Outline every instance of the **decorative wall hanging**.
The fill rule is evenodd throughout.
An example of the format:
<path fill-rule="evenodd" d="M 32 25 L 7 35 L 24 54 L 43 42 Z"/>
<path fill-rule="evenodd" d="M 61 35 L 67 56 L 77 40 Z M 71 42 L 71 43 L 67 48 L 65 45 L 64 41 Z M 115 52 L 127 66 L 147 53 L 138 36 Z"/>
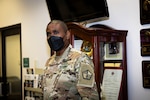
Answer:
<path fill-rule="evenodd" d="M 140 21 L 142 25 L 145 24 L 150 24 L 150 0 L 140 0 Z"/>
<path fill-rule="evenodd" d="M 148 29 L 142 29 L 140 32 L 141 46 L 141 56 L 150 56 L 150 28 Z"/>
<path fill-rule="evenodd" d="M 142 68 L 143 82 L 143 87 L 146 88 L 150 88 L 150 61 L 142 61 Z"/>

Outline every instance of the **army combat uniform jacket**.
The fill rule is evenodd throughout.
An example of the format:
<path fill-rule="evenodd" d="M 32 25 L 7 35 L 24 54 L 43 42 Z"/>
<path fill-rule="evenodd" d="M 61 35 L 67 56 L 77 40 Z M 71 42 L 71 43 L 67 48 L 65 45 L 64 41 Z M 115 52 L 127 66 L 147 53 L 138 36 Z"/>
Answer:
<path fill-rule="evenodd" d="M 81 52 L 76 50 L 75 50 L 70 44 L 61 57 L 56 56 L 56 54 L 50 57 L 46 63 L 46 67 L 44 72 L 44 76 L 43 85 L 44 86 L 43 90 L 44 96 L 44 100 L 99 100 L 98 92 L 97 91 L 95 79 L 94 68 L 92 60 L 85 54 Z"/>

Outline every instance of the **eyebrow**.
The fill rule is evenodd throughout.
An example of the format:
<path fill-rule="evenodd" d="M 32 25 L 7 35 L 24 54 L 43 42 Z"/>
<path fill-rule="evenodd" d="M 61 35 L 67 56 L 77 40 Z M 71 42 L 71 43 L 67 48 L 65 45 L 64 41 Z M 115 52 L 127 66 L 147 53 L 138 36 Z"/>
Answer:
<path fill-rule="evenodd" d="M 58 32 L 58 30 L 54 29 L 56 30 L 51 31 L 55 33 L 56 32 Z"/>
<path fill-rule="evenodd" d="M 51 33 L 56 34 L 58 34 L 60 32 L 57 30 L 52 30 L 52 32 L 46 32 L 48 37 L 48 34 L 53 34 Z"/>
<path fill-rule="evenodd" d="M 58 32 L 60 31 L 56 30 L 51 31 L 55 34 L 60 33 Z"/>

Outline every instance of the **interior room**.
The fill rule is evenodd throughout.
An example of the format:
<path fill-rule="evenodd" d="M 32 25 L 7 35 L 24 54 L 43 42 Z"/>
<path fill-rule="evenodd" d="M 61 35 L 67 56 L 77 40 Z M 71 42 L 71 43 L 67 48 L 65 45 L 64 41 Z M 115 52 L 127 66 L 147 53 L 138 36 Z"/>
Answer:
<path fill-rule="evenodd" d="M 3 48 L 2 44 L 3 38 L 2 40 L 4 30 L 10 28 L 15 27 L 19 28 L 19 36 L 13 37 L 15 40 L 19 39 L 20 44 L 15 45 L 8 50 L 18 45 L 20 45 L 19 50 L 14 51 L 20 54 L 20 59 L 17 54 L 12 57 L 16 58 L 16 62 L 17 68 L 19 65 L 21 69 L 15 70 L 13 66 L 8 70 L 11 75 L 17 74 L 18 78 L 14 80 L 20 80 L 21 84 L 21 99 L 19 100 L 24 100 L 25 94 L 29 94 L 24 92 L 25 86 L 25 81 L 28 77 L 28 73 L 32 75 L 33 71 L 37 74 L 42 73 L 41 69 L 42 70 L 47 60 L 51 56 L 51 51 L 48 45 L 46 38 L 46 30 L 47 24 L 51 21 L 51 17 L 45 0 L 0 0 L 0 36 L 1 40 L 0 47 L 1 45 L 0 54 L 0 76 L 1 77 L 6 73 L 2 73 L 8 69 L 2 69 L 3 63 L 2 64 L 3 58 Z M 142 0 L 106 0 L 109 12 L 109 18 L 104 20 L 97 20 L 86 23 L 87 22 L 83 23 L 85 27 L 89 27 L 93 25 L 98 24 L 105 25 L 117 30 L 127 30 L 126 43 L 126 63 L 127 69 L 126 67 L 127 74 L 126 79 L 127 77 L 127 96 L 128 100 L 149 100 L 150 96 L 150 86 L 147 86 L 150 84 L 150 80 L 148 79 L 149 84 L 145 85 L 143 79 L 144 72 L 143 67 L 149 65 L 146 63 L 150 63 L 150 54 L 146 54 L 142 53 L 141 44 L 142 44 L 141 35 L 142 32 L 147 32 L 150 28 L 150 21 L 148 20 L 141 21 L 141 7 L 140 5 Z M 42 90 L 34 90 L 39 93 Z M 0 88 L 2 88 L 2 81 L 0 84 Z M 0 96 L 2 96 L 2 92 L 0 89 Z M 9 90 L 9 93 L 13 91 L 14 90 Z M 150 8 L 146 8 L 149 12 Z M 148 49 L 150 46 L 145 47 Z M 8 37 L 8 41 L 11 41 Z M 11 46 L 14 44 L 10 44 Z M 1 82 L 2 79 L 0 78 Z M 149 40 L 149 35 L 148 38 Z M 115 44 L 110 44 L 113 45 Z M 9 85 L 11 84 L 6 84 Z"/>

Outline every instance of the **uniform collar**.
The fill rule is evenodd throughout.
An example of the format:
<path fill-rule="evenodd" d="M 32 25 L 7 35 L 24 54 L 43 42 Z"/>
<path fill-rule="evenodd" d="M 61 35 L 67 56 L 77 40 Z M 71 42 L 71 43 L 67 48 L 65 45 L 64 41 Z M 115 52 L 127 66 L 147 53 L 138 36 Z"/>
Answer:
<path fill-rule="evenodd" d="M 59 62 L 63 60 L 64 59 L 68 58 L 69 53 L 72 47 L 72 45 L 70 43 L 69 45 L 61 56 L 56 56 L 56 53 L 55 56 L 55 60 Z"/>

